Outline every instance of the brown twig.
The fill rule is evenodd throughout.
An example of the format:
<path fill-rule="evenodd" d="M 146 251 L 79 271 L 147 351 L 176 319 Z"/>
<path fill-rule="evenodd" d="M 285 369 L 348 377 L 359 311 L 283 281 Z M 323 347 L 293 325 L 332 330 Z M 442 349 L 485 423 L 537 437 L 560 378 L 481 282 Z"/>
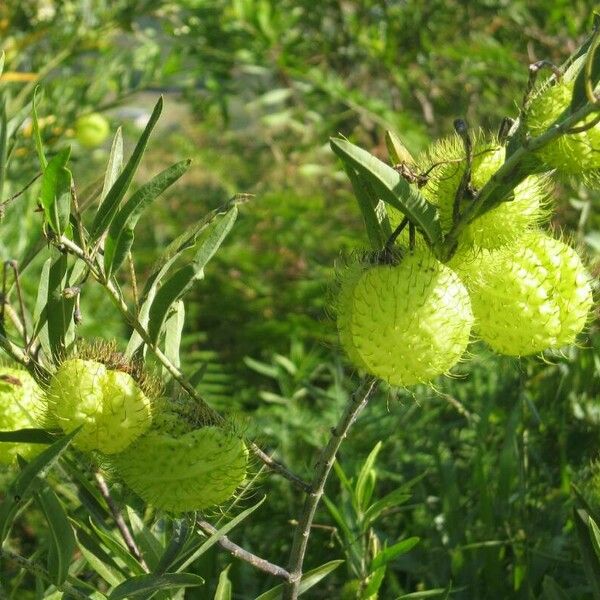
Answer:
<path fill-rule="evenodd" d="M 100 492 L 107 504 L 124 541 L 131 554 L 138 560 L 144 571 L 149 572 L 149 569 L 124 519 L 111 494 L 105 479 L 99 472 L 95 472 L 95 478 Z"/>
<path fill-rule="evenodd" d="M 253 554 L 231 541 L 228 537 L 224 536 L 217 541 L 219 545 L 233 556 L 248 563 L 257 569 L 274 576 L 288 580 L 290 574 L 282 567 Z M 205 520 L 197 519 L 197 526 L 206 533 L 212 535 L 218 532 L 216 528 Z"/>
<path fill-rule="evenodd" d="M 290 574 L 288 583 L 284 587 L 282 600 L 297 600 L 302 575 L 303 563 L 312 524 L 318 505 L 324 492 L 325 485 L 334 462 L 338 449 L 353 423 L 366 405 L 377 387 L 378 380 L 371 379 L 350 398 L 337 425 L 331 431 L 331 435 L 328 443 L 322 451 L 316 466 L 310 492 L 307 496 L 295 531 L 288 569 Z"/>

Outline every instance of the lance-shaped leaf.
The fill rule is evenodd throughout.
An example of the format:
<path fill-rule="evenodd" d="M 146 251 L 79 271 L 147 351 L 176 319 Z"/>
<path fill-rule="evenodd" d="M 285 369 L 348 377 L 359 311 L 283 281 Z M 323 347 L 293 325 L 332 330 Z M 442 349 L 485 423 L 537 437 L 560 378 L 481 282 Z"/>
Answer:
<path fill-rule="evenodd" d="M 57 440 L 55 435 L 44 429 L 36 428 L 26 428 L 12 431 L 0 431 L 0 443 L 4 442 L 17 443 L 40 444 L 50 444 Z"/>
<path fill-rule="evenodd" d="M 381 199 L 403 213 L 423 234 L 430 247 L 436 250 L 441 247 L 443 236 L 436 207 L 427 201 L 417 189 L 407 183 L 398 172 L 375 157 L 368 152 L 345 140 L 334 138 L 330 142 L 333 150 L 340 159 L 358 172 L 362 179 L 371 184 L 374 190 Z"/>
<path fill-rule="evenodd" d="M 100 197 L 102 202 L 103 201 L 121 173 L 123 166 L 123 147 L 122 128 L 119 127 L 114 136 L 104 177 Z"/>
<path fill-rule="evenodd" d="M 49 348 L 52 357 L 55 358 L 63 354 L 66 346 L 66 336 L 72 322 L 75 301 L 74 298 L 68 298 L 63 295 L 63 291 L 66 286 L 67 276 L 67 255 L 61 254 L 50 267 L 48 285 L 48 300 L 45 310 Z"/>
<path fill-rule="evenodd" d="M 119 205 L 132 181 L 148 142 L 149 137 L 161 113 L 163 105 L 162 96 L 157 103 L 149 120 L 129 160 L 107 194 L 99 208 L 91 227 L 91 236 L 94 241 L 101 237 L 110 224 L 118 209 Z"/>
<path fill-rule="evenodd" d="M 134 241 L 134 229 L 143 212 L 163 191 L 169 187 L 185 173 L 191 164 L 191 160 L 184 160 L 163 171 L 137 190 L 119 211 L 111 222 L 105 243 L 104 264 L 106 275 L 110 276 L 111 272 L 116 272 L 123 262 Z"/>
<path fill-rule="evenodd" d="M 387 131 L 385 135 L 385 141 L 389 156 L 393 164 L 399 164 L 403 163 L 411 165 L 415 164 L 415 161 L 412 155 L 398 136 L 391 131 Z"/>
<path fill-rule="evenodd" d="M 40 191 L 39 201 L 44 211 L 46 221 L 57 235 L 62 235 L 69 223 L 71 204 L 71 190 L 72 178 L 71 173 L 66 166 L 70 156 L 70 147 L 67 147 L 54 156 L 48 163 L 43 173 Z"/>
<path fill-rule="evenodd" d="M 47 471 L 51 468 L 61 455 L 65 451 L 80 428 L 77 428 L 69 434 L 59 439 L 28 463 L 10 485 L 0 506 L 0 546 L 5 539 L 13 520 L 25 502 L 35 490 L 37 477 L 44 478 Z"/>
<path fill-rule="evenodd" d="M 147 599 L 153 597 L 157 592 L 165 590 L 176 590 L 188 587 L 197 587 L 204 584 L 204 579 L 197 575 L 186 573 L 166 573 L 161 575 L 153 574 L 149 574 L 133 577 L 117 586 L 109 596 L 109 600 L 119 600 L 133 598 L 142 598 Z"/>
<path fill-rule="evenodd" d="M 214 227 L 216 223 L 228 215 L 233 207 L 247 199 L 245 195 L 236 195 L 226 203 L 210 212 L 204 219 L 190 227 L 170 244 L 146 281 L 142 295 L 138 319 L 144 329 L 148 328 L 150 310 L 163 279 L 178 260 L 197 245 L 207 231 Z M 126 351 L 126 355 L 132 357 L 138 353 L 144 348 L 142 339 L 138 332 L 134 331 L 131 336 Z"/>
<path fill-rule="evenodd" d="M 343 560 L 333 560 L 322 565 L 303 574 L 300 582 L 298 595 L 302 595 L 318 583 L 344 562 Z M 257 597 L 255 600 L 276 600 L 281 597 L 283 587 L 282 583 Z"/>
<path fill-rule="evenodd" d="M 592 591 L 594 600 L 600 600 L 600 564 L 594 543 L 594 531 L 591 525 L 592 519 L 584 509 L 575 507 L 573 511 L 573 519 L 577 536 L 585 574 Z"/>
<path fill-rule="evenodd" d="M 46 169 L 48 162 L 45 155 L 41 138 L 37 109 L 37 95 L 40 87 L 36 87 L 34 91 L 32 103 L 32 131 L 39 162 L 42 170 Z"/>
<path fill-rule="evenodd" d="M 204 231 L 197 242 L 195 255 L 191 261 L 178 270 L 166 280 L 157 292 L 149 312 L 148 332 L 153 343 L 157 343 L 163 324 L 173 304 L 178 300 L 191 288 L 195 281 L 203 277 L 203 269 L 218 249 L 231 229 L 238 215 L 237 205 L 233 205 L 222 217 L 213 221 Z"/>
<path fill-rule="evenodd" d="M 40 490 L 34 494 L 35 499 L 46 519 L 49 531 L 48 571 L 55 585 L 60 586 L 65 582 L 68 576 L 74 550 L 76 546 L 76 540 L 65 510 L 58 498 L 52 489 L 39 480 L 42 485 Z"/>
<path fill-rule="evenodd" d="M 360 177 L 356 170 L 345 164 L 345 171 L 349 178 L 360 209 L 363 216 L 368 239 L 373 249 L 378 250 L 382 249 L 385 245 L 391 234 L 391 229 L 385 206 L 379 206 L 380 203 L 369 183 Z"/>
<path fill-rule="evenodd" d="M 596 25 L 596 28 L 591 38 L 589 47 L 581 68 L 575 80 L 570 107 L 571 114 L 575 112 L 589 101 L 586 89 L 588 85 L 593 92 L 600 81 L 600 25 Z"/>

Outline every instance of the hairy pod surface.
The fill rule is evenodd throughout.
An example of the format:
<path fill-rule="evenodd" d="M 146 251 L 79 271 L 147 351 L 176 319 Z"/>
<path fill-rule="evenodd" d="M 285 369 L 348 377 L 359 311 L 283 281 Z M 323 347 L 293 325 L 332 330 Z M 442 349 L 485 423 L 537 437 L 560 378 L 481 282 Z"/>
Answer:
<path fill-rule="evenodd" d="M 38 419 L 42 403 L 42 391 L 34 379 L 28 372 L 21 368 L 0 366 L 0 430 L 11 431 L 39 426 Z M 7 442 L 1 442 L 0 447 L 0 464 L 12 464 L 15 460 L 18 453 L 28 460 L 45 448 L 43 444 L 27 444 Z"/>
<path fill-rule="evenodd" d="M 550 167 L 565 175 L 578 175 L 588 171 L 600 170 L 600 123 L 596 123 L 593 127 L 583 132 L 564 135 L 558 138 L 538 151 L 539 158 Z M 569 80 L 568 75 L 561 81 L 541 88 L 529 105 L 526 116 L 526 123 L 529 134 L 534 137 L 542 134 L 561 117 L 563 113 L 570 105 L 574 87 L 574 79 Z M 597 113 L 593 113 L 577 126 L 589 125 L 597 117 Z"/>
<path fill-rule="evenodd" d="M 488 251 L 483 250 L 468 257 L 463 254 L 456 254 L 450 264 L 461 275 L 469 290 L 475 319 L 475 330 L 488 345 L 498 352 L 513 356 L 534 354 L 547 350 L 572 344 L 585 326 L 588 314 L 593 302 L 589 276 L 575 250 L 566 244 L 540 232 L 530 232 L 512 244 L 497 250 Z"/>
<path fill-rule="evenodd" d="M 82 429 L 74 439 L 74 445 L 84 451 L 99 451 L 106 454 L 121 452 L 150 427 L 152 417 L 150 400 L 142 391 L 134 379 L 125 372 L 107 369 L 105 365 L 96 361 L 75 358 L 64 361 L 59 367 L 52 379 L 47 392 L 49 416 L 67 433 L 81 425 Z"/>
<path fill-rule="evenodd" d="M 538 175 L 532 175 L 519 184 L 515 189 L 511 198 L 476 219 L 465 228 L 460 240 L 462 245 L 486 248 L 497 248 L 520 236 L 529 229 L 538 225 L 547 215 L 547 207 L 550 188 L 548 177 Z M 422 191 L 426 198 L 438 207 L 441 223 L 445 232 L 452 227 L 455 198 L 466 167 L 465 152 L 459 137 L 454 137 L 436 142 L 420 161 L 424 164 L 442 163 L 432 170 L 430 180 Z M 474 145 L 470 184 L 471 189 L 475 193 L 483 187 L 504 162 L 506 149 L 495 140 L 479 140 Z M 474 200 L 467 197 L 459 203 L 460 213 Z"/>
<path fill-rule="evenodd" d="M 428 252 L 419 251 L 406 256 L 399 265 L 386 265 L 376 266 L 364 271 L 353 285 L 351 297 L 343 302 L 344 311 L 338 312 L 338 326 L 341 341 L 351 359 L 358 354 L 360 362 L 356 365 L 393 385 L 404 386 L 427 382 L 446 372 L 459 361 L 468 344 L 473 319 L 468 292 L 457 275 L 449 268 L 439 262 Z"/>
<path fill-rule="evenodd" d="M 232 431 L 214 426 L 208 426 L 188 431 L 181 419 L 171 414 L 157 419 L 157 425 L 139 439 L 122 453 L 110 458 L 124 482 L 144 500 L 157 508 L 175 513 L 205 509 L 223 502 L 230 498 L 246 476 L 248 452 L 243 440 Z"/>

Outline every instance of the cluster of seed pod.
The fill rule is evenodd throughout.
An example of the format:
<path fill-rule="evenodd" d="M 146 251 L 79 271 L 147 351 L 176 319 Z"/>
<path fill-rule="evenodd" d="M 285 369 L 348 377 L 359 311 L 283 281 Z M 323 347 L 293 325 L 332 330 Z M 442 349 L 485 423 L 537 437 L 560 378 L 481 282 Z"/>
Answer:
<path fill-rule="evenodd" d="M 160 388 L 138 368 L 127 363 L 117 352 L 97 352 L 92 352 L 98 356 L 69 357 L 60 363 L 43 390 L 25 370 L 18 368 L 0 368 L 0 430 L 15 430 L 42 425 L 68 433 L 79 428 L 72 444 L 82 452 L 93 453 L 118 477 L 143 499 L 157 508 L 176 513 L 203 509 L 222 503 L 232 496 L 246 476 L 248 452 L 242 437 L 229 425 L 216 426 L 191 417 L 185 403 L 155 399 Z M 12 463 L 18 453 L 29 459 L 40 445 L 4 444 L 0 445 L 0 462 Z"/>
<path fill-rule="evenodd" d="M 338 331 L 342 347 L 356 366 L 397 387 L 425 383 L 449 371 L 462 358 L 471 339 L 482 339 L 496 352 L 512 356 L 530 355 L 573 344 L 586 324 L 593 303 L 591 278 L 577 252 L 568 244 L 551 236 L 542 226 L 551 213 L 549 199 L 552 188 L 551 170 L 566 175 L 595 173 L 600 167 L 600 123 L 581 133 L 564 136 L 542 149 L 538 157 L 547 170 L 530 175 L 513 190 L 512 197 L 470 222 L 462 232 L 454 255 L 446 264 L 440 263 L 420 237 L 411 243 L 405 233 L 398 237 L 391 261 L 389 251 L 382 260 L 368 260 L 353 264 L 341 278 L 336 305 Z M 496 139 L 487 139 L 481 134 L 473 144 L 467 193 L 457 194 L 460 185 L 464 186 L 466 166 L 464 140 L 457 136 L 437 142 L 415 162 L 430 174 L 420 189 L 425 198 L 437 208 L 443 231 L 448 233 L 457 217 L 505 161 L 506 148 Z M 574 85 L 566 77 L 552 86 L 545 86 L 533 97 L 524 121 L 533 136 L 547 129 L 568 107 Z M 405 215 L 387 207 L 392 226 L 398 226 Z"/>

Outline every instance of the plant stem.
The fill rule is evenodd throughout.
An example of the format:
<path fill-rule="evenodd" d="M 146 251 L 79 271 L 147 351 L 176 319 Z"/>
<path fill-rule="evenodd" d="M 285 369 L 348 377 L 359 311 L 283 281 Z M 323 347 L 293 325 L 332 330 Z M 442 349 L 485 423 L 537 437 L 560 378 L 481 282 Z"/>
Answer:
<path fill-rule="evenodd" d="M 283 567 L 272 563 L 260 557 L 253 554 L 231 541 L 227 536 L 223 536 L 218 540 L 218 544 L 233 556 L 242 560 L 250 564 L 259 570 L 274 576 L 288 580 L 290 575 Z M 200 529 L 211 535 L 219 531 L 212 525 L 203 519 L 198 519 L 197 524 Z"/>
<path fill-rule="evenodd" d="M 101 494 L 108 506 L 115 522 L 127 547 L 131 553 L 138 561 L 146 573 L 150 571 L 122 515 L 111 494 L 107 484 L 101 473 L 95 472 L 95 478 Z"/>
<path fill-rule="evenodd" d="M 311 528 L 316 510 L 324 492 L 325 485 L 334 462 L 338 450 L 352 425 L 369 400 L 376 389 L 378 381 L 374 378 L 366 382 L 349 400 L 337 425 L 331 431 L 331 435 L 328 443 L 322 451 L 317 462 L 310 492 L 307 496 L 295 531 L 288 569 L 290 573 L 289 581 L 284 587 L 281 600 L 297 600 L 302 575 L 303 563 Z"/>

